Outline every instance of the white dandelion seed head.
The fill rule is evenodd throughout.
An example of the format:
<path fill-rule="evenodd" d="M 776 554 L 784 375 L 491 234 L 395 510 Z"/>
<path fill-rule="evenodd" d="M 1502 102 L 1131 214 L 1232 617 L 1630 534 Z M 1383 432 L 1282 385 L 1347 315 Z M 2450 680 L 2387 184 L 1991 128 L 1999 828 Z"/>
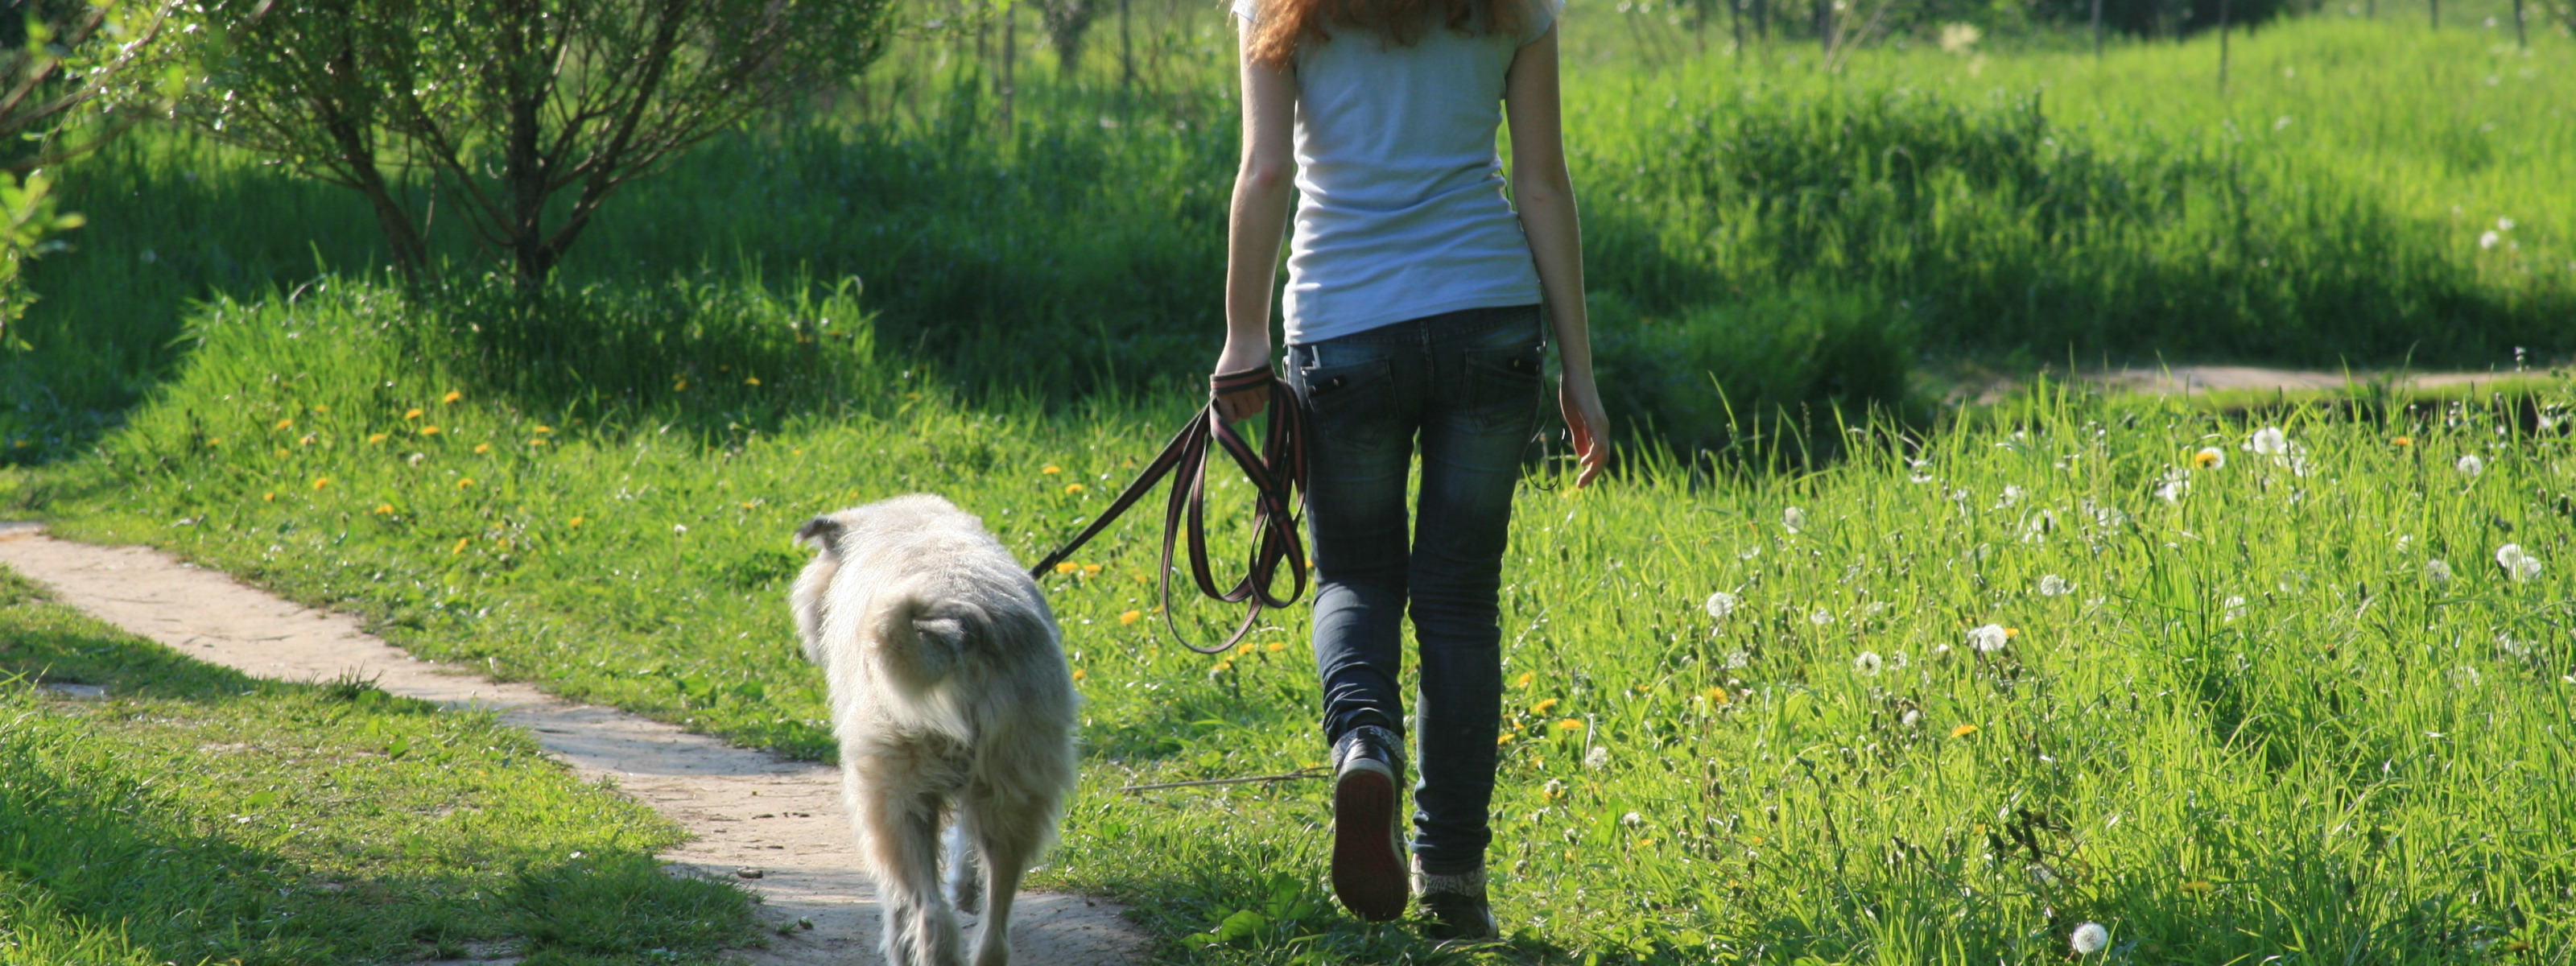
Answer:
<path fill-rule="evenodd" d="M 1953 652 L 1951 646 L 1945 643 L 1936 645 L 1928 654 L 1929 659 L 1935 661 L 1943 661 L 1949 658 Z"/>
<path fill-rule="evenodd" d="M 2543 570 L 2541 561 L 2525 552 L 2518 544 L 2505 544 L 2496 550 L 2495 559 L 2514 582 L 2526 582 L 2540 576 Z"/>
<path fill-rule="evenodd" d="M 1801 532 L 1807 526 L 1807 515 L 1802 508 L 1792 506 L 1784 509 L 1783 514 L 1784 529 L 1793 534 Z"/>
<path fill-rule="evenodd" d="M 1760 545 L 1756 544 L 1738 552 L 1738 556 L 1740 560 L 1750 561 L 1756 558 L 1760 555 L 1762 549 Z"/>
<path fill-rule="evenodd" d="M 2395 545 L 2397 552 L 2402 554 L 2409 550 L 2414 539 L 2412 535 L 2400 535 L 2397 540 Z"/>
<path fill-rule="evenodd" d="M 2246 599 L 2241 596 L 2229 596 L 2223 603 L 2223 622 L 2232 622 L 2243 617 L 2246 610 Z"/>
<path fill-rule="evenodd" d="M 1863 676 L 1874 676 L 1880 673 L 1884 662 L 1880 655 L 1873 651 L 1863 651 L 1853 659 L 1853 668 L 1855 672 Z"/>
<path fill-rule="evenodd" d="M 1728 653 L 1723 662 L 1724 667 L 1729 670 L 1741 669 L 1749 663 L 1749 655 L 1746 651 L 1739 649 Z"/>
<path fill-rule="evenodd" d="M 1550 798 L 1562 797 L 1566 791 L 1566 786 L 1562 780 L 1557 778 L 1551 778 L 1542 787 L 1543 794 Z"/>
<path fill-rule="evenodd" d="M 426 461 L 427 457 L 425 453 L 414 452 L 405 458 L 405 464 L 416 467 Z"/>
<path fill-rule="evenodd" d="M 688 528 L 683 524 L 675 524 L 673 529 L 675 534 L 685 534 L 688 532 Z"/>
<path fill-rule="evenodd" d="M 2496 223 L 2498 231 L 2511 231 L 2515 226 L 2514 220 L 2509 217 L 2499 217 Z"/>
<path fill-rule="evenodd" d="M 1831 624 L 1834 619 L 1831 613 L 1823 608 L 1817 608 L 1808 617 L 1808 621 L 1817 626 L 1825 626 Z"/>
<path fill-rule="evenodd" d="M 2446 562 L 2440 559 L 2428 559 L 2424 567 L 2427 578 L 2437 583 L 2446 583 L 2453 579 L 2453 570 Z"/>
<path fill-rule="evenodd" d="M 2262 455 L 2285 455 L 2290 452 L 2290 445 L 2285 432 L 2276 426 L 2267 426 L 2256 431 L 2241 447 L 2247 450 Z"/>
<path fill-rule="evenodd" d="M 1972 629 L 1967 633 L 1968 642 L 1974 650 L 1980 653 L 1992 653 L 2002 650 L 2007 644 L 2009 636 L 2001 625 L 1989 623 Z"/>
<path fill-rule="evenodd" d="M 2169 504 L 2176 503 L 2189 492 L 2189 478 L 2185 471 L 2178 468 L 2169 468 L 2161 479 L 2159 485 L 2153 492 L 2154 496 Z"/>
<path fill-rule="evenodd" d="M 2478 244 L 2481 249 L 2492 249 L 2502 240 L 2498 232 L 2492 231 L 2486 231 L 2479 237 Z"/>
<path fill-rule="evenodd" d="M 1712 619 L 1725 619 L 1738 605 L 1741 601 L 1736 595 L 1725 592 L 1717 592 L 1711 594 L 1705 601 L 1705 610 Z"/>
<path fill-rule="evenodd" d="M 2076 927 L 2070 938 L 2072 949 L 2079 955 L 2090 955 L 2101 951 L 2109 945 L 2109 934 L 2107 928 L 2096 922 L 2085 922 Z"/>
<path fill-rule="evenodd" d="M 1624 814 L 1620 820 L 1623 826 L 1633 831 L 1641 828 L 1644 824 L 1644 818 L 1639 812 L 1631 811 Z"/>
<path fill-rule="evenodd" d="M 1587 769 L 1598 770 L 1606 768 L 1610 760 L 1610 753 L 1606 746 L 1595 745 L 1586 754 L 1582 762 Z"/>
<path fill-rule="evenodd" d="M 2476 478 L 2482 475 L 2484 468 L 2484 461 L 2474 453 L 2461 456 L 2455 464 L 2456 471 L 2465 476 L 2472 478 Z"/>
<path fill-rule="evenodd" d="M 2007 485 L 2002 491 L 1993 509 L 2006 509 L 2016 505 L 2028 494 L 2025 489 L 2017 485 Z"/>
<path fill-rule="evenodd" d="M 2046 574 L 2041 578 L 2037 589 L 2039 594 L 2045 597 L 2063 596 L 2074 592 L 2075 586 L 2057 574 Z"/>
<path fill-rule="evenodd" d="M 1890 657 L 1889 661 L 1891 668 L 1902 671 L 1910 666 L 1910 660 L 1907 653 L 1903 651 L 1897 651 Z"/>
<path fill-rule="evenodd" d="M 2506 654 L 2517 659 L 2528 659 L 2532 653 L 2530 643 L 2518 640 L 2505 633 L 2498 633 L 2497 638 L 2498 647 Z"/>
<path fill-rule="evenodd" d="M 1921 712 L 1916 709 L 1908 709 L 1901 717 L 1899 722 L 1901 726 L 1911 729 L 1919 727 L 1921 719 Z"/>

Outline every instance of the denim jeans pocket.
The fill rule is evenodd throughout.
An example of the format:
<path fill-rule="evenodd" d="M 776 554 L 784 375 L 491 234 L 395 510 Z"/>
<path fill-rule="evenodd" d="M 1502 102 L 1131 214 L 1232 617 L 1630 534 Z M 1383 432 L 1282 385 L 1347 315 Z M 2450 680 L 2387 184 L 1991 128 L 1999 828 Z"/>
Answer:
<path fill-rule="evenodd" d="M 1368 358 L 1331 366 L 1304 365 L 1315 357 L 1301 352 L 1291 359 L 1291 383 L 1322 439 L 1332 444 L 1369 444 L 1391 427 L 1392 362 L 1385 358 Z"/>
<path fill-rule="evenodd" d="M 1524 431 L 1535 417 L 1541 388 L 1543 366 L 1541 346 L 1533 342 L 1521 346 L 1470 349 L 1464 353 L 1469 410 L 1478 429 L 1485 431 Z"/>

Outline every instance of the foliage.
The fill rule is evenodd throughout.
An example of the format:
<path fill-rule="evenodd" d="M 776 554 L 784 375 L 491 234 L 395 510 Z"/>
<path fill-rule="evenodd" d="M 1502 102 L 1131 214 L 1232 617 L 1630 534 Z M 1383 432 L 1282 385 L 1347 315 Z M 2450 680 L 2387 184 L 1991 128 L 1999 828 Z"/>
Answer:
<path fill-rule="evenodd" d="M 2381 948 L 2404 962 L 2477 962 L 2511 949 L 2551 962 L 2570 951 L 2568 713 L 2576 671 L 2563 605 L 2576 541 L 2576 444 L 2564 432 L 2576 388 L 2561 382 L 2530 396 L 2448 403 L 2358 392 L 2328 407 L 2218 415 L 2171 401 L 2102 402 L 2045 389 L 1914 438 L 1862 423 L 1841 463 L 1815 473 L 1711 477 L 1645 453 L 1599 490 L 1523 492 L 1503 581 L 1507 738 L 1494 867 L 1514 961 L 1697 962 L 1739 958 L 2055 963 L 2078 921 L 2109 924 L 2124 957 L 2216 962 L 2292 949 Z M 469 380 L 475 332 L 415 318 L 394 293 L 332 280 L 287 305 L 214 307 L 188 371 L 92 461 L 51 470 L 23 495 L 75 535 L 156 543 L 312 602 L 364 613 L 404 645 L 759 745 L 828 757 L 819 680 L 797 656 L 782 595 L 802 560 L 786 537 L 809 513 L 901 492 L 935 490 L 982 514 L 1019 555 L 1036 556 L 1097 511 L 1190 403 L 1186 395 L 1068 409 L 1009 403 L 980 411 L 866 358 L 763 409 L 771 381 L 658 397 L 614 411 Z M 1172 646 L 1147 618 L 1157 522 L 1138 514 L 1046 584 L 1085 696 L 1086 776 L 1049 881 L 1124 895 L 1192 962 L 1417 961 L 1431 955 L 1406 929 L 1358 925 L 1324 903 L 1320 785 L 1119 794 L 1119 784 L 1282 772 L 1322 760 L 1304 612 L 1290 610 L 1236 654 L 1206 659 Z M 707 320 L 707 331 L 779 331 L 784 324 Z M 596 365 L 653 369 L 669 359 L 626 354 Z M 1183 620 L 1224 623 L 1223 609 L 1190 603 Z M 1242 483 L 1220 476 L 1220 507 L 1241 501 Z M 1221 545 L 1247 536 L 1230 513 L 1216 532 Z"/>
<path fill-rule="evenodd" d="M 349 678 L 315 685 L 262 681 L 189 659 L 46 601 L 34 586 L 0 569 L 0 737 L 0 964 L 313 963 L 459 958 L 476 949 L 603 963 L 644 963 L 740 945 L 753 938 L 745 893 L 727 884 L 672 877 L 661 872 L 651 853 L 677 840 L 677 830 L 644 807 L 572 778 L 522 731 L 503 727 L 489 714 L 440 711 Z M 30 686 L 27 677 L 105 687 L 107 698 L 74 702 Z M 583 923 L 591 934 L 571 935 L 528 914 L 541 906 L 552 923 Z"/>
<path fill-rule="evenodd" d="M 419 3 L 414 0 L 215 0 L 203 7 L 212 73 L 187 115 L 207 129 L 307 174 L 361 191 L 384 230 L 396 266 L 414 278 L 429 267 L 428 224 L 442 195 L 484 246 L 505 256 L 523 285 L 542 283 L 595 216 L 610 192 L 657 169 L 675 153 L 752 117 L 858 73 L 882 51 L 886 0 L 779 3 L 768 0 L 668 0 L 654 3 L 554 0 L 535 2 Z M 414 189 L 413 171 L 428 173 L 434 189 L 425 200 Z"/>

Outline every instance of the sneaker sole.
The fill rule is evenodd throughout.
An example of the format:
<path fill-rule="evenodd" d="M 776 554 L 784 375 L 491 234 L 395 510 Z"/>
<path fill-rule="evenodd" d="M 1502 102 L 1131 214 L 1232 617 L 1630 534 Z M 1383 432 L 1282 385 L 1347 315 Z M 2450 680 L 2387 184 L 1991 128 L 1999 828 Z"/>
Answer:
<path fill-rule="evenodd" d="M 1334 848 L 1332 860 L 1332 880 L 1337 897 L 1348 910 L 1366 921 L 1391 921 L 1401 917 L 1410 898 L 1405 859 L 1393 843 L 1397 796 L 1392 776 L 1376 769 L 1356 769 L 1340 777 L 1334 792 Z"/>

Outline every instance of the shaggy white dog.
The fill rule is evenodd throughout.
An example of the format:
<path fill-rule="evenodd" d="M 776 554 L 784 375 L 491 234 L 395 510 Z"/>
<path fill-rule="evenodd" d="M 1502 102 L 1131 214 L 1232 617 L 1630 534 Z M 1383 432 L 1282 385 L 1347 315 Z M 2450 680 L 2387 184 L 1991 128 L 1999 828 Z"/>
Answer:
<path fill-rule="evenodd" d="M 846 802 L 861 850 L 878 884 L 884 923 L 883 952 L 892 966 L 956 966 L 963 950 L 957 916 L 988 903 L 973 953 L 975 966 L 1001 966 L 1009 961 L 1007 920 L 1019 881 L 1053 838 L 1065 796 L 1076 782 L 1072 735 L 1077 705 L 1053 616 L 1035 584 L 975 517 L 932 495 L 909 495 L 816 517 L 796 532 L 797 541 L 818 550 L 792 589 L 791 603 L 807 657 L 824 671 L 840 754 Z M 939 836 L 946 818 L 954 818 L 949 865 L 955 904 L 941 894 Z"/>

